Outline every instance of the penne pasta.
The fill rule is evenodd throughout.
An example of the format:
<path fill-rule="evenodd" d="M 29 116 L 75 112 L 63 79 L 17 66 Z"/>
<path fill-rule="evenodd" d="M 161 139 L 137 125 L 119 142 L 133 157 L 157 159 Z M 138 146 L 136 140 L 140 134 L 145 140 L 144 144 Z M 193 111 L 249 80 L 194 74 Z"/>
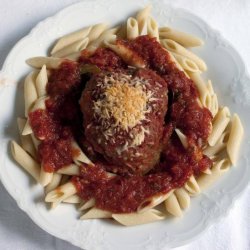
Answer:
<path fill-rule="evenodd" d="M 51 51 L 51 55 L 52 55 L 69 45 L 75 42 L 83 39 L 87 37 L 92 27 L 87 27 L 64 36 L 59 39 Z"/>
<path fill-rule="evenodd" d="M 199 92 L 200 100 L 203 106 L 206 107 L 210 106 L 211 100 L 211 98 L 208 90 L 205 83 L 200 74 L 201 73 L 195 72 L 189 72 L 189 74 L 190 78 L 194 81 L 195 85 L 197 88 Z"/>
<path fill-rule="evenodd" d="M 162 27 L 160 28 L 159 29 L 159 33 L 160 39 L 169 39 L 173 40 L 178 43 L 185 47 L 193 47 L 202 46 L 204 43 L 201 39 L 195 36 L 173 29 L 169 27 Z"/>
<path fill-rule="evenodd" d="M 47 202 L 54 202 L 58 204 L 59 203 L 71 196 L 77 193 L 77 191 L 73 183 L 69 182 L 65 184 L 56 188 L 55 190 L 51 191 L 46 195 L 45 200 Z"/>
<path fill-rule="evenodd" d="M 174 62 L 177 68 L 181 71 L 189 78 L 189 76 L 188 75 L 179 63 L 175 58 L 172 53 L 173 52 L 171 52 L 166 49 L 164 50 L 168 51 L 170 57 L 172 62 Z"/>
<path fill-rule="evenodd" d="M 108 41 L 107 42 L 116 40 L 116 35 L 115 35 L 119 29 L 119 27 L 115 27 L 117 28 L 113 28 L 105 31 L 95 40 L 91 43 L 89 45 L 87 48 L 88 51 L 94 52 L 97 48 L 102 46 L 104 42 L 104 41 Z"/>
<path fill-rule="evenodd" d="M 137 13 L 136 18 L 138 25 L 139 35 L 147 35 L 147 23 L 152 7 L 153 6 L 149 5 L 147 6 L 143 9 Z"/>
<path fill-rule="evenodd" d="M 93 26 L 88 35 L 89 41 L 89 43 L 95 40 L 107 29 L 108 25 L 105 23 L 99 23 L 101 24 L 97 24 Z"/>
<path fill-rule="evenodd" d="M 73 156 L 73 160 L 75 163 L 75 164 L 79 165 L 83 163 L 90 164 L 88 165 L 93 165 L 93 164 L 83 152 L 76 142 L 74 141 L 73 140 L 71 145 L 72 147 Z"/>
<path fill-rule="evenodd" d="M 32 129 L 29 123 L 29 119 L 28 118 L 22 132 L 22 135 L 25 136 L 29 135 L 33 133 Z"/>
<path fill-rule="evenodd" d="M 156 21 L 151 17 L 149 17 L 147 21 L 147 34 L 151 37 L 155 37 L 158 42 L 159 40 L 159 36 L 158 25 Z"/>
<path fill-rule="evenodd" d="M 190 59 L 181 55 L 177 54 L 173 52 L 172 53 L 175 58 L 185 71 L 194 72 L 200 72 L 199 68 L 196 64 L 195 62 L 194 62 Z"/>
<path fill-rule="evenodd" d="M 215 182 L 226 172 L 227 172 L 230 167 L 231 164 L 229 160 L 230 159 L 223 159 L 217 162 L 215 162 L 212 168 L 212 173 L 211 175 L 207 175 L 203 174 L 197 179 L 198 184 L 201 190 L 204 190 L 210 186 Z"/>
<path fill-rule="evenodd" d="M 121 57 L 122 57 L 123 60 L 130 65 L 139 68 L 145 68 L 146 65 L 145 64 L 144 60 L 138 55 L 137 55 L 127 47 L 123 46 L 122 44 L 118 44 L 112 43 L 108 41 L 104 41 L 104 42 L 106 46 L 107 47 L 112 50 Z"/>
<path fill-rule="evenodd" d="M 210 80 L 208 80 L 208 83 L 206 85 L 208 92 L 209 90 L 210 95 L 216 94 L 215 93 L 213 88 L 212 81 Z"/>
<path fill-rule="evenodd" d="M 227 152 L 231 162 L 234 166 L 236 164 L 239 154 L 240 146 L 243 138 L 244 130 L 241 122 L 240 119 L 237 114 L 234 114 L 233 118 L 232 119 L 232 124 L 231 129 L 228 140 L 226 148 L 227 148 Z"/>
<path fill-rule="evenodd" d="M 169 198 L 165 200 L 164 205 L 165 203 L 165 208 L 167 212 L 177 217 L 181 217 L 182 215 L 182 211 L 180 207 L 180 205 L 175 194 L 173 193 Z"/>
<path fill-rule="evenodd" d="M 64 57 L 64 58 L 75 53 L 80 51 L 86 48 L 89 42 L 89 38 L 87 37 L 86 37 L 81 40 L 75 42 L 66 46 L 52 55 L 54 57 L 60 58 Z"/>
<path fill-rule="evenodd" d="M 49 69 L 54 69 L 58 68 L 63 61 L 65 61 L 65 59 L 64 58 L 46 57 L 34 57 L 26 60 L 26 63 L 30 66 L 36 68 L 42 68 L 43 65 L 47 65 L 45 66 Z"/>
<path fill-rule="evenodd" d="M 140 206 L 138 207 L 137 212 L 139 213 L 143 213 L 154 207 L 158 205 L 167 199 L 173 192 L 174 191 L 171 191 L 165 194 L 154 196 L 149 198 L 142 202 Z"/>
<path fill-rule="evenodd" d="M 39 147 L 40 142 L 35 136 L 33 132 L 32 134 L 30 134 L 33 144 L 37 152 L 38 149 L 38 145 Z"/>
<path fill-rule="evenodd" d="M 204 149 L 203 153 L 209 157 L 212 157 L 216 155 L 223 150 L 226 146 L 229 134 L 229 131 L 226 130 L 220 137 L 217 142 L 214 146 L 209 146 L 209 145 Z"/>
<path fill-rule="evenodd" d="M 63 203 L 77 204 L 82 202 L 82 199 L 77 195 L 73 195 L 63 200 Z"/>
<path fill-rule="evenodd" d="M 36 92 L 35 80 L 37 76 L 37 72 L 33 71 L 25 78 L 24 85 L 24 97 L 25 103 L 24 101 L 25 107 L 25 117 L 28 117 L 28 114 L 34 103 L 38 97 L 37 90 Z"/>
<path fill-rule="evenodd" d="M 79 167 L 79 166 L 75 164 L 71 164 L 66 166 L 62 168 L 60 168 L 57 172 L 57 173 L 67 175 L 78 175 L 80 174 Z"/>
<path fill-rule="evenodd" d="M 134 38 L 138 37 L 139 33 L 139 29 L 137 20 L 135 18 L 131 17 L 129 19 L 128 17 L 127 24 L 127 39 L 131 40 L 132 39 L 136 39 Z"/>
<path fill-rule="evenodd" d="M 77 61 L 81 55 L 81 54 L 80 50 L 79 52 L 77 52 L 70 54 L 66 56 L 65 55 L 65 59 L 67 59 L 73 61 Z"/>
<path fill-rule="evenodd" d="M 53 179 L 53 173 L 47 172 L 44 170 L 43 166 L 41 167 L 40 176 L 40 182 L 43 187 L 46 187 Z"/>
<path fill-rule="evenodd" d="M 217 95 L 215 94 L 214 93 L 211 97 L 211 104 L 210 109 L 209 109 L 213 116 L 214 118 L 218 112 L 219 109 Z"/>
<path fill-rule="evenodd" d="M 45 188 L 45 194 L 46 194 L 53 190 L 59 186 L 61 181 L 62 175 L 57 173 L 55 173 L 54 172 L 53 177 L 51 181 Z"/>
<path fill-rule="evenodd" d="M 223 107 L 217 114 L 213 122 L 212 131 L 209 137 L 208 138 L 208 142 L 210 146 L 214 146 L 216 144 L 220 137 L 223 133 L 227 126 L 230 121 L 230 112 L 228 108 L 227 107 Z"/>
<path fill-rule="evenodd" d="M 200 188 L 194 176 L 191 176 L 189 180 L 185 183 L 184 187 L 186 191 L 188 191 L 189 194 L 193 196 L 194 195 L 196 195 L 200 193 Z"/>
<path fill-rule="evenodd" d="M 211 170 L 212 169 L 208 168 L 207 169 L 202 171 L 202 173 L 209 175 L 212 174 Z"/>
<path fill-rule="evenodd" d="M 37 182 L 39 182 L 39 178 L 40 168 L 39 164 L 27 153 L 23 150 L 23 148 L 18 145 L 15 141 L 11 141 L 11 152 L 13 157 L 19 165 L 23 167 L 23 169 L 27 171 Z"/>
<path fill-rule="evenodd" d="M 46 109 L 46 105 L 45 103 L 48 98 L 47 96 L 43 96 L 36 100 L 36 101 L 31 111 L 31 112 L 35 112 L 34 111 L 39 109 L 44 110 Z M 27 119 L 27 121 L 23 130 L 22 135 L 26 135 L 31 134 L 33 133 L 32 129 L 29 123 L 29 119 Z M 37 139 L 44 140 L 42 139 L 45 139 L 41 137 Z"/>
<path fill-rule="evenodd" d="M 79 211 L 85 210 L 95 206 L 95 200 L 96 199 L 92 198 L 91 199 L 85 202 L 79 209 Z"/>
<path fill-rule="evenodd" d="M 190 205 L 190 196 L 187 191 L 183 188 L 179 188 L 175 190 L 174 193 L 177 199 L 179 204 L 182 209 L 187 209 Z"/>
<path fill-rule="evenodd" d="M 114 219 L 121 224 L 125 226 L 133 226 L 137 225 L 144 224 L 165 219 L 167 217 L 163 213 L 158 210 L 154 209 L 151 209 L 143 213 L 131 213 L 125 214 L 127 213 L 121 214 L 112 214 L 112 218 Z"/>
<path fill-rule="evenodd" d="M 34 158 L 36 158 L 36 150 L 33 143 L 32 139 L 30 135 L 23 136 L 22 133 L 23 130 L 26 123 L 26 119 L 18 118 L 17 120 L 18 126 L 20 137 L 22 148 L 27 152 Z"/>
<path fill-rule="evenodd" d="M 196 63 L 197 66 L 199 67 L 200 71 L 206 71 L 207 69 L 207 67 L 205 63 L 202 59 L 197 56 L 192 52 L 188 50 L 176 42 L 172 40 L 168 39 L 163 39 L 159 42 L 161 42 L 162 46 L 166 48 L 168 50 L 175 53 L 186 57 L 189 58 Z"/>
<path fill-rule="evenodd" d="M 40 71 L 37 76 L 36 81 L 36 88 L 38 96 L 39 97 L 45 96 L 46 94 L 46 86 L 48 82 L 48 78 L 47 74 L 46 65 L 43 65 Z"/>
<path fill-rule="evenodd" d="M 80 217 L 81 220 L 88 219 L 106 218 L 112 218 L 112 213 L 108 211 L 102 210 L 94 207 L 90 209 L 90 210 Z"/>

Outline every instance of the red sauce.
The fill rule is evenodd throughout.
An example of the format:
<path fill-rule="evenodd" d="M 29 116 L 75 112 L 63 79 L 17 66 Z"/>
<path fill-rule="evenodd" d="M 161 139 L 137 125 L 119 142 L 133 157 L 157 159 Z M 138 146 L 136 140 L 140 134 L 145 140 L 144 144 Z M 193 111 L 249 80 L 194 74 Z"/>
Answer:
<path fill-rule="evenodd" d="M 82 165 L 80 175 L 72 179 L 78 191 L 79 196 L 86 200 L 95 198 L 97 207 L 117 213 L 131 212 L 136 211 L 139 205 L 146 199 L 155 195 L 165 193 L 172 189 L 183 186 L 192 174 L 198 175 L 204 170 L 211 167 L 211 160 L 202 154 L 201 148 L 210 133 L 210 125 L 212 117 L 208 110 L 200 107 L 196 101 L 198 94 L 195 84 L 176 68 L 169 55 L 156 40 L 147 36 L 143 36 L 131 41 L 118 40 L 117 44 L 123 44 L 136 52 L 146 64 L 147 68 L 155 71 L 159 76 L 165 80 L 168 91 L 168 106 L 163 133 L 161 140 L 161 151 L 160 160 L 150 172 L 143 176 L 134 175 L 130 176 L 117 176 L 109 179 L 105 171 L 112 169 L 100 153 L 97 153 L 86 139 L 83 129 L 83 119 L 78 102 L 86 83 L 89 79 L 87 75 L 81 76 L 79 68 L 85 64 L 94 64 L 102 70 L 109 71 L 126 69 L 127 65 L 121 58 L 109 49 L 97 49 L 93 55 L 84 50 L 78 64 L 67 61 L 61 65 L 59 69 L 52 71 L 47 89 L 49 99 L 46 103 L 46 111 L 38 110 L 29 114 L 30 122 L 36 137 L 44 139 L 39 147 L 39 156 L 46 172 L 52 172 L 72 162 L 73 154 L 70 144 L 73 138 L 78 142 L 85 152 L 95 164 L 95 166 Z M 178 127 L 188 136 L 189 148 L 185 150 L 173 130 Z"/>

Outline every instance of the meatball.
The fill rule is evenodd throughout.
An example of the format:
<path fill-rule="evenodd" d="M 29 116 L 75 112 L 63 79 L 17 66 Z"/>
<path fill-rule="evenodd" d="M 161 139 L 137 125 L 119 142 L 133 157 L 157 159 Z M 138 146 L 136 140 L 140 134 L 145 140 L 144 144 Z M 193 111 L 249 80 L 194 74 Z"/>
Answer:
<path fill-rule="evenodd" d="M 134 174 L 141 175 L 147 173 L 158 162 L 161 150 L 161 139 L 163 134 L 164 118 L 167 111 L 167 85 L 166 81 L 154 72 L 147 69 L 141 69 L 139 70 L 127 70 L 116 72 L 102 72 L 94 75 L 87 83 L 80 100 L 80 104 L 83 115 L 83 125 L 87 142 L 91 145 L 94 151 L 102 155 L 108 163 L 106 170 L 124 175 L 129 175 Z"/>

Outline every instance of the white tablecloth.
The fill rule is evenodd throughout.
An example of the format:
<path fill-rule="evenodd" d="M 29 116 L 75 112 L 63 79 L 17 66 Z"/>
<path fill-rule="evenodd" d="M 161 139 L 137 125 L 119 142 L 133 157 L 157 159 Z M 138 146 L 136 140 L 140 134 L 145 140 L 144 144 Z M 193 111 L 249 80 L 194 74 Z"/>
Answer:
<path fill-rule="evenodd" d="M 171 2 L 174 6 L 185 8 L 206 20 L 210 25 L 220 31 L 236 48 L 242 56 L 250 73 L 250 0 L 199 0 L 174 0 L 176 1 L 166 0 L 166 2 Z M 29 219 L 27 215 L 18 208 L 15 202 L 0 183 L 0 250 L 40 250 L 44 249 L 48 250 L 53 249 L 63 250 L 70 249 L 79 249 L 68 243 L 53 237 L 45 232 L 37 226 Z M 79 1 L 73 0 L 41 0 L 37 1 L 29 0 L 0 0 L 0 68 L 10 50 L 18 40 L 27 34 L 37 23 L 45 18 L 54 14 L 59 10 L 69 5 Z M 202 249 L 207 250 L 245 250 L 250 249 L 250 188 L 248 188 L 237 202 L 234 207 L 226 218 L 218 224 L 214 225 L 197 240 L 183 247 L 177 248 L 181 250 L 198 250 Z"/>

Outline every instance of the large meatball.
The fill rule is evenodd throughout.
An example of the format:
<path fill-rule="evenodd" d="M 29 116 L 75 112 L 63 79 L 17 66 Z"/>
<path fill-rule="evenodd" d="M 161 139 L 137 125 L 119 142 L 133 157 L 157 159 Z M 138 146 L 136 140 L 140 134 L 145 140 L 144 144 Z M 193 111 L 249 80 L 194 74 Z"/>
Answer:
<path fill-rule="evenodd" d="M 92 146 L 93 150 L 102 155 L 110 165 L 107 170 L 124 175 L 129 174 L 144 174 L 150 170 L 158 162 L 161 149 L 161 140 L 163 131 L 164 119 L 167 109 L 167 85 L 164 79 L 151 70 L 141 69 L 132 72 L 131 70 L 120 72 L 103 72 L 93 75 L 86 85 L 80 101 L 81 109 L 83 114 L 85 135 L 87 142 Z"/>

